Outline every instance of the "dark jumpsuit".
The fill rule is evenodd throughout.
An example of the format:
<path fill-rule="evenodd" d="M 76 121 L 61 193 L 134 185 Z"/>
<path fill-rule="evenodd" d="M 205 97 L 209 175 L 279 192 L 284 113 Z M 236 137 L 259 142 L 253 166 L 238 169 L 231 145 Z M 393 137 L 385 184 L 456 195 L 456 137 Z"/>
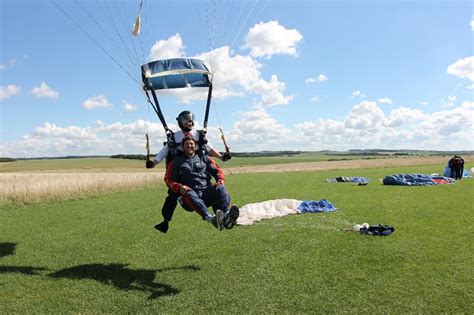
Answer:
<path fill-rule="evenodd" d="M 222 171 L 210 157 L 206 155 L 200 155 L 196 154 L 192 157 L 182 156 L 178 156 L 168 164 L 166 173 L 165 182 L 172 192 L 179 194 L 180 186 L 185 185 L 193 189 L 182 196 L 183 208 L 189 211 L 194 211 L 201 215 L 203 219 L 210 216 L 207 208 L 212 206 L 214 212 L 219 209 L 227 213 L 230 202 L 230 197 L 224 185 L 211 185 L 211 175 L 216 181 L 225 179 Z"/>

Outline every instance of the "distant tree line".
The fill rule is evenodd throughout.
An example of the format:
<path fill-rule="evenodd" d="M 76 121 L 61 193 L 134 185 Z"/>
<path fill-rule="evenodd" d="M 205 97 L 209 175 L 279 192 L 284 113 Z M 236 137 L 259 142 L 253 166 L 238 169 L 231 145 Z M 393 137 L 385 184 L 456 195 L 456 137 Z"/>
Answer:
<path fill-rule="evenodd" d="M 348 152 L 344 153 L 325 153 L 325 155 L 338 156 L 390 156 L 392 155 L 387 153 L 371 152 Z"/>
<path fill-rule="evenodd" d="M 284 156 L 292 156 L 297 155 L 303 153 L 303 151 L 264 151 L 260 152 L 233 152 L 231 153 L 233 157 L 263 157 Z M 143 160 L 146 160 L 146 155 L 136 154 L 117 154 L 109 157 L 113 158 L 122 159 Z M 153 157 L 156 155 L 152 154 L 149 156 Z"/>
<path fill-rule="evenodd" d="M 138 154 L 116 154 L 118 155 L 114 155 L 110 156 L 111 158 L 122 159 L 140 160 L 146 160 L 146 155 Z"/>
<path fill-rule="evenodd" d="M 233 157 L 265 157 L 284 156 L 291 156 L 298 155 L 302 153 L 306 153 L 303 151 L 262 151 L 260 152 L 233 152 L 231 153 Z"/>
<path fill-rule="evenodd" d="M 5 162 L 13 162 L 17 159 L 2 157 L 0 157 L 0 163 Z"/>

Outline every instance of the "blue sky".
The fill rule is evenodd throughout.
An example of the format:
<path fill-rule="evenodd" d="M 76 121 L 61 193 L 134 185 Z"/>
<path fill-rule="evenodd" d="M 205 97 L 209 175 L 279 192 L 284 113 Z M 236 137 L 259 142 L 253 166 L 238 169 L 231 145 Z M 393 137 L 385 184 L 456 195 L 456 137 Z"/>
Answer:
<path fill-rule="evenodd" d="M 149 132 L 152 152 L 158 151 L 164 140 L 163 128 L 147 103 L 140 85 L 140 65 L 151 60 L 178 57 L 194 57 L 206 60 L 214 67 L 214 97 L 209 120 L 208 136 L 216 149 L 223 150 L 217 127 L 223 127 L 231 151 L 290 150 L 406 149 L 474 150 L 474 63 L 473 48 L 474 22 L 472 1 L 294 1 L 284 0 L 212 1 L 143 1 L 141 36 L 131 36 L 132 25 L 139 12 L 140 0 L 114 1 L 86 0 L 0 0 L 1 39 L 0 54 L 0 156 L 27 157 L 132 153 L 145 153 L 144 134 Z M 177 131 L 175 118 L 180 111 L 189 109 L 196 114 L 199 126 L 203 122 L 206 89 L 186 89 L 158 95 L 169 126 Z"/>

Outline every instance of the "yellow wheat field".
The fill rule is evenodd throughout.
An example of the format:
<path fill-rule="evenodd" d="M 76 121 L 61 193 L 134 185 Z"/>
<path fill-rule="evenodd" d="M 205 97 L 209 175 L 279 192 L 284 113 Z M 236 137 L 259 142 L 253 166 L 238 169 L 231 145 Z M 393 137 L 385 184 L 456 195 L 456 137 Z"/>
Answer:
<path fill-rule="evenodd" d="M 163 183 L 163 173 L 157 172 L 151 173 L 0 173 L 0 205 L 23 204 L 35 203 L 47 200 L 60 200 L 64 199 L 88 196 L 93 196 L 108 192 L 120 191 L 154 184 Z"/>

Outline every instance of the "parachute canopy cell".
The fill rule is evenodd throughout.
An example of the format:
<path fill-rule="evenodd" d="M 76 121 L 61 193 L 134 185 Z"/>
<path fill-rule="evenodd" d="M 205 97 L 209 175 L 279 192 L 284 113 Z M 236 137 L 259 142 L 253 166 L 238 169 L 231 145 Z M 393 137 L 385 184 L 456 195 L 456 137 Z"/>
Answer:
<path fill-rule="evenodd" d="M 184 58 L 172 58 L 174 59 L 158 60 L 142 65 L 142 79 L 146 90 L 154 90 L 180 88 L 193 87 L 209 87 L 211 84 L 210 77 L 211 73 L 210 68 L 204 61 L 198 59 Z"/>

